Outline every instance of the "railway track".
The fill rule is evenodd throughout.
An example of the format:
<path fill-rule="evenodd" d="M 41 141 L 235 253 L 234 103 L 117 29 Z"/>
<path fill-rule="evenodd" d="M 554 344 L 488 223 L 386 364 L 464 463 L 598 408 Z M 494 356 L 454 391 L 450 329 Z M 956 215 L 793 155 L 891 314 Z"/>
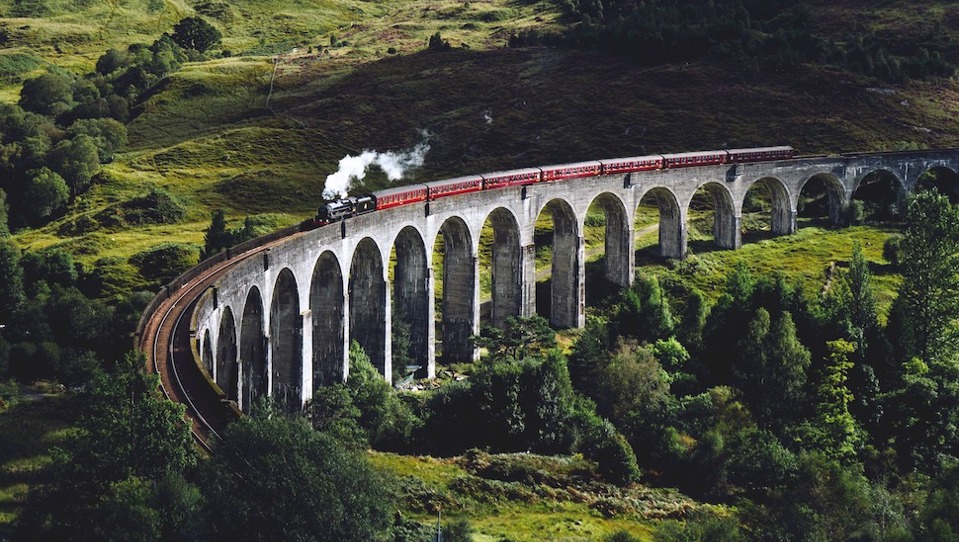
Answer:
<path fill-rule="evenodd" d="M 146 371 L 159 375 L 161 388 L 168 399 L 185 405 L 192 434 L 199 445 L 209 452 L 212 445 L 229 423 L 237 417 L 237 412 L 211 385 L 200 369 L 191 346 L 191 317 L 193 310 L 203 293 L 234 265 L 285 241 L 288 237 L 299 235 L 290 229 L 266 242 L 207 266 L 187 280 L 178 279 L 166 287 L 165 298 L 153 307 L 146 307 L 151 313 L 143 316 L 137 347 L 147 355 Z"/>

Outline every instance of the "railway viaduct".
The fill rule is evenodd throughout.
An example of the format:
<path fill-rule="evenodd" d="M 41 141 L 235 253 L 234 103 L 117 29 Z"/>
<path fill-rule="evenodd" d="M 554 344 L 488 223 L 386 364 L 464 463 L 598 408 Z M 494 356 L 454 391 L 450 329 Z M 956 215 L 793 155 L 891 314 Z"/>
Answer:
<path fill-rule="evenodd" d="M 467 338 L 480 330 L 480 234 L 484 224 L 491 223 L 494 234 L 491 263 L 492 323 L 500 326 L 508 316 L 535 314 L 535 263 L 534 224 L 541 212 L 549 212 L 554 220 L 550 323 L 555 327 L 576 327 L 584 325 L 585 257 L 583 230 L 588 208 L 596 202 L 606 212 L 605 277 L 613 283 L 627 287 L 634 278 L 634 214 L 641 200 L 655 201 L 659 208 L 659 251 L 664 258 L 683 258 L 687 249 L 687 216 L 694 193 L 704 188 L 712 198 L 715 212 L 714 239 L 719 248 L 736 249 L 741 245 L 741 218 L 745 195 L 754 184 L 763 182 L 771 195 L 771 228 L 775 235 L 791 234 L 797 229 L 797 204 L 804 185 L 815 178 L 826 182 L 831 219 L 839 223 L 842 212 L 864 179 L 875 173 L 896 179 L 900 194 L 914 190 L 922 173 L 939 168 L 959 173 L 959 149 L 797 158 L 775 162 L 695 167 L 586 178 L 485 191 L 375 212 L 291 236 L 264 249 L 264 240 L 220 256 L 237 260 L 197 300 L 192 313 L 191 336 L 201 367 L 227 398 L 246 411 L 256 398 L 268 394 L 289 408 L 298 408 L 321 386 L 348 377 L 348 352 L 351 341 L 358 341 L 387 380 L 392 376 L 392 328 L 398 322 L 409 327 L 410 351 L 428 376 L 434 376 L 437 343 L 448 360 L 470 360 L 478 356 Z M 242 251 L 259 246 L 256 257 L 239 258 Z M 174 283 L 158 295 L 158 299 L 171 295 Z M 435 301 L 440 301 L 441 317 L 436 323 Z"/>

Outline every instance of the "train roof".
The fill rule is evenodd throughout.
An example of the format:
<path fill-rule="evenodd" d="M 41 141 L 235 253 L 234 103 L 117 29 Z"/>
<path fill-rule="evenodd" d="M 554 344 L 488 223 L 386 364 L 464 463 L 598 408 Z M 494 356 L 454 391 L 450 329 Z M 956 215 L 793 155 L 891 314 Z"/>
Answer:
<path fill-rule="evenodd" d="M 404 193 L 413 190 L 426 190 L 427 186 L 424 184 L 411 184 L 402 186 L 388 188 L 374 192 L 373 195 L 377 197 L 381 197 Z"/>
<path fill-rule="evenodd" d="M 563 169 L 567 168 L 582 167 L 592 167 L 601 166 L 601 162 L 597 160 L 588 161 L 572 163 L 558 164 L 543 166 L 539 169 L 546 170 Z"/>
<path fill-rule="evenodd" d="M 541 170 L 538 168 L 525 168 L 521 169 L 491 172 L 482 174 L 482 178 L 499 177 L 511 175 L 516 175 L 534 173 L 540 173 Z"/>
<path fill-rule="evenodd" d="M 727 152 L 732 153 L 764 152 L 792 151 L 794 149 L 790 146 L 773 146 L 769 147 L 747 148 L 732 149 L 728 149 Z"/>
<path fill-rule="evenodd" d="M 607 159 L 601 159 L 600 162 L 604 164 L 610 163 L 629 162 L 641 161 L 658 160 L 663 157 L 660 155 L 646 155 L 644 156 L 640 156 L 626 157 Z"/>
<path fill-rule="evenodd" d="M 483 179 L 480 175 L 467 175 L 469 176 L 464 176 L 452 178 L 433 181 L 428 182 L 426 186 L 441 186 L 449 184 L 455 184 L 463 182 L 474 181 L 478 181 Z"/>
<path fill-rule="evenodd" d="M 698 151 L 679 153 L 664 154 L 661 156 L 665 159 L 683 158 L 692 157 L 704 157 L 713 156 L 719 153 L 724 154 L 728 151 L 722 150 L 712 150 L 708 151 Z"/>

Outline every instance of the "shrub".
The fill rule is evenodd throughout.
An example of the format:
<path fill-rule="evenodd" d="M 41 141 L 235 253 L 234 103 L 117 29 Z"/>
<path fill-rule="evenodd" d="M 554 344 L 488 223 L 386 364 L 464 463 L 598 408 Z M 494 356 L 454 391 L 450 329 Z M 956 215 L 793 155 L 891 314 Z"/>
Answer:
<path fill-rule="evenodd" d="M 438 51 L 447 51 L 451 49 L 450 43 L 446 40 L 442 38 L 440 32 L 437 32 L 429 38 L 428 47 L 429 50 Z"/>
<path fill-rule="evenodd" d="M 200 249 L 196 244 L 174 243 L 165 243 L 134 255 L 130 258 L 130 262 L 139 269 L 142 275 L 149 279 L 166 283 L 198 263 Z"/>
<path fill-rule="evenodd" d="M 901 235 L 893 235 L 886 239 L 883 248 L 883 258 L 894 266 L 898 266 L 901 260 L 901 255 L 902 251 L 901 247 L 902 237 Z"/>

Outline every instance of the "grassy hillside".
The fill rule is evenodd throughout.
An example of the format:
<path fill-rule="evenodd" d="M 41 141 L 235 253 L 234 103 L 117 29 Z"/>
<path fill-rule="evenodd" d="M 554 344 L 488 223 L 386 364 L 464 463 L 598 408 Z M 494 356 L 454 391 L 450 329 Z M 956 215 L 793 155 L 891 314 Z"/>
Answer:
<path fill-rule="evenodd" d="M 0 3 L 0 24 L 10 37 L 4 53 L 25 71 L 7 77 L 0 97 L 15 100 L 19 81 L 53 64 L 82 72 L 90 69 L 100 52 L 136 41 L 149 42 L 183 16 L 201 13 L 224 31 L 223 47 L 232 56 L 187 64 L 144 103 L 139 116 L 129 125 L 129 148 L 107 167 L 101 183 L 65 219 L 20 238 L 27 246 L 47 246 L 65 241 L 62 225 L 78 213 L 89 213 L 157 186 L 170 190 L 189 207 L 188 218 L 177 226 L 110 233 L 109 255 L 128 256 L 150 242 L 176 238 L 199 241 L 212 208 L 225 208 L 233 219 L 268 212 L 278 225 L 292 223 L 312 213 L 326 177 L 345 154 L 368 150 L 406 149 L 421 140 L 421 129 L 433 133 L 424 167 L 411 173 L 410 180 L 577 159 L 694 149 L 786 143 L 805 153 L 959 145 L 957 83 L 937 80 L 894 85 L 829 67 L 811 66 L 768 72 L 727 60 L 647 67 L 595 53 L 541 47 L 506 49 L 508 34 L 530 27 L 558 29 L 560 13 L 551 3 L 407 1 L 397 2 L 272 2 L 268 11 L 258 2 L 202 3 L 141 1 L 94 3 L 83 9 L 71 9 L 72 3 L 46 0 L 43 17 L 21 17 L 13 3 Z M 867 19 L 859 15 L 868 5 L 822 5 L 808 4 L 830 16 L 814 18 L 817 32 L 840 35 L 844 19 L 888 37 L 892 45 L 925 36 L 947 53 L 955 49 L 959 13 L 949 2 L 917 7 L 907 2 L 885 2 Z M 448 52 L 425 51 L 428 36 L 438 31 L 455 47 Z M 375 174 L 368 177 L 372 189 L 386 180 Z M 88 263 L 100 254 L 78 255 Z"/>

